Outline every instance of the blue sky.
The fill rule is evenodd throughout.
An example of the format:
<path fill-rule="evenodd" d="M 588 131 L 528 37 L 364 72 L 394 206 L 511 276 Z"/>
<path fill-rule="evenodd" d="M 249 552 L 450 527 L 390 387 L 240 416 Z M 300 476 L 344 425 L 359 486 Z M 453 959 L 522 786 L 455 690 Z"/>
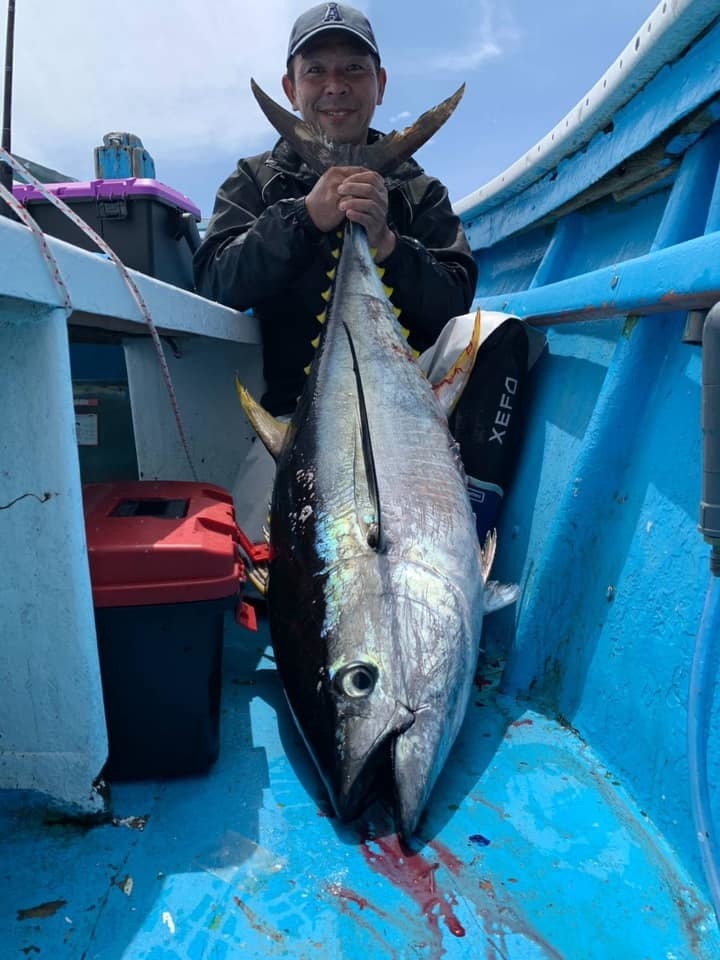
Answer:
<path fill-rule="evenodd" d="M 92 178 L 93 149 L 110 130 L 128 130 L 140 136 L 156 162 L 158 178 L 187 194 L 209 215 L 217 187 L 240 157 L 269 148 L 276 138 L 248 92 L 251 75 L 282 103 L 280 80 L 291 21 L 311 3 L 294 0 L 203 0 L 125 0 L 110 12 L 95 0 L 73 0 L 69 5 L 41 0 L 17 0 L 15 99 L 13 126 L 13 151 L 82 179 Z M 461 199 L 497 175 L 531 147 L 572 108 L 608 68 L 656 6 L 654 0 L 568 0 L 374 0 L 356 4 L 370 16 L 389 76 L 385 100 L 373 123 L 381 129 L 402 128 L 465 81 L 467 92 L 454 117 L 417 156 L 427 171 L 446 182 L 453 200 Z"/>

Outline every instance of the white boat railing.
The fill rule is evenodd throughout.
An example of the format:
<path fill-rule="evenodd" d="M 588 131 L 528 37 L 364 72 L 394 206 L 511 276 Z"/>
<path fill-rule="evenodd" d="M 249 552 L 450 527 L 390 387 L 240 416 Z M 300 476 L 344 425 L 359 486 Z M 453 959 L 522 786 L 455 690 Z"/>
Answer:
<path fill-rule="evenodd" d="M 506 201 L 557 167 L 559 162 L 575 153 L 612 122 L 614 115 L 662 69 L 676 60 L 685 50 L 720 14 L 719 0 L 662 0 L 605 73 L 565 116 L 541 139 L 508 168 L 483 186 L 457 202 L 453 209 L 467 220 Z"/>

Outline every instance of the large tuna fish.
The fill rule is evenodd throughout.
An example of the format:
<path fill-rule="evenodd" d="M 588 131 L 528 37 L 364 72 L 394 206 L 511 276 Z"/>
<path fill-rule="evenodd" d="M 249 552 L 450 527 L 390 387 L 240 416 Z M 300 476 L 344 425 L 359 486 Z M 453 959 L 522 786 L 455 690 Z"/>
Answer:
<path fill-rule="evenodd" d="M 273 648 L 290 707 L 342 821 L 351 820 L 379 793 L 394 796 L 398 831 L 410 837 L 463 721 L 473 681 L 484 612 L 513 601 L 517 591 L 486 582 L 496 544 L 492 537 L 480 551 L 457 446 L 448 430 L 447 417 L 471 370 L 480 330 L 443 383 L 431 386 L 415 361 L 384 288 L 362 227 L 347 225 L 327 317 L 306 387 L 289 426 L 274 420 L 240 387 L 244 409 L 277 463 L 271 510 L 271 552 L 268 605 Z M 422 117 L 415 126 L 378 142 L 379 149 L 342 147 L 344 161 L 387 171 L 413 152 L 450 114 L 462 91 Z M 279 130 L 318 171 L 338 160 L 332 146 L 318 141 L 314 132 L 255 88 L 259 103 Z"/>

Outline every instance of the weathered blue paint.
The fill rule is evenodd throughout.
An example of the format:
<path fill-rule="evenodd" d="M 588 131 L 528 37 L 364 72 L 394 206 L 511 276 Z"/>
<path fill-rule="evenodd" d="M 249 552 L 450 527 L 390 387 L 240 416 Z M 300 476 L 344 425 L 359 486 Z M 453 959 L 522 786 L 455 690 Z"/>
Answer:
<path fill-rule="evenodd" d="M 266 639 L 231 630 L 226 647 L 221 757 L 208 778 L 113 787 L 112 824 L 48 826 L 26 790 L 0 794 L 1 864 L 5 880 L 0 915 L 8 955 L 156 960 L 166 958 L 365 956 L 592 960 L 610 957 L 708 959 L 720 956 L 720 933 L 710 905 L 692 815 L 686 726 L 693 650 L 706 595 L 708 549 L 699 534 L 701 348 L 681 342 L 685 308 L 720 300 L 718 77 L 720 27 L 710 22 L 715 0 L 681 0 L 665 7 L 684 29 L 667 66 L 653 65 L 616 109 L 611 133 L 598 130 L 548 166 L 527 164 L 521 178 L 466 210 L 481 277 L 477 301 L 549 323 L 549 350 L 534 372 L 530 418 L 522 461 L 503 508 L 494 577 L 521 583 L 521 604 L 486 620 L 478 688 L 455 750 L 430 801 L 415 852 L 400 852 L 382 809 L 352 828 L 339 828 L 286 708 L 274 666 L 264 653 Z M 89 641 L 90 607 L 70 424 L 68 350 L 56 291 L 26 230 L 0 220 L 0 331 L 3 408 L 11 411 L 0 470 L 0 491 L 14 474 L 69 496 L 40 504 L 28 497 L 0 515 L 21 571 L 3 596 L 3 617 L 15 617 L 10 643 L 3 633 L 0 678 L 15 707 L 0 716 L 31 733 L 55 730 L 43 768 L 45 788 L 62 800 L 77 795 L 101 760 L 103 736 L 92 691 L 97 679 Z M 140 285 L 160 326 L 205 337 L 183 340 L 173 373 L 191 408 L 191 433 L 208 456 L 209 480 L 229 465 L 216 451 L 228 446 L 222 377 L 224 340 L 256 351 L 258 335 L 250 319 L 143 278 Z M 123 284 L 106 260 L 51 241 L 73 300 L 76 320 L 137 331 L 141 328 Z M 127 360 L 145 456 L 157 456 L 156 469 L 178 470 L 152 354 L 137 341 Z M 631 153 L 661 140 L 663 148 L 651 177 L 615 192 L 606 182 Z M 709 812 L 720 814 L 720 741 L 710 735 L 706 758 Z M 0 782 L 21 784 L 22 758 L 0 739 Z M 23 611 L 38 622 L 46 590 L 63 613 L 43 630 L 24 631 Z M 720 726 L 720 699 L 711 663 L 706 697 L 711 731 Z M 73 729 L 80 770 L 58 748 Z M 694 128 L 678 133 L 673 124 L 704 103 Z M 49 427 L 29 452 L 32 419 Z M 26 662 L 36 665 L 29 684 L 21 685 Z M 128 818 L 149 816 L 143 832 Z M 49 568 L 37 544 L 51 546 Z M 53 705 L 63 707 L 55 729 Z"/>
<path fill-rule="evenodd" d="M 570 214 L 558 223 L 529 285 L 530 288 L 541 287 L 564 278 L 567 260 L 571 257 L 573 249 L 577 247 L 582 235 L 582 225 L 581 218 L 575 214 Z"/>
<path fill-rule="evenodd" d="M 142 143 L 138 137 L 132 134 L 121 132 L 106 134 L 103 139 L 103 145 L 95 148 L 95 176 L 99 179 L 149 178 L 154 179 L 156 175 L 154 161 L 150 155 L 143 147 Z"/>
<path fill-rule="evenodd" d="M 542 465 L 525 463 L 522 481 L 518 476 L 500 533 L 506 548 L 495 574 L 519 577 L 525 588 L 505 684 L 566 717 L 592 744 L 688 862 L 698 862 L 695 838 L 689 822 L 685 736 L 685 706 L 692 645 L 702 605 L 707 552 L 696 530 L 699 477 L 699 348 L 681 344 L 682 317 L 655 322 L 640 320 L 628 338 L 621 335 L 589 420 L 568 414 L 577 402 L 573 389 L 587 369 L 565 380 L 565 367 L 572 369 L 581 361 L 560 357 L 545 369 L 531 430 L 547 437 Z M 529 483 L 536 492 L 535 514 L 530 521 L 520 502 Z M 711 769 L 717 766 L 717 750 L 713 744 Z M 558 337 L 552 336 L 550 348 L 554 353 Z"/>
<path fill-rule="evenodd" d="M 720 124 L 716 124 L 699 140 L 693 143 L 684 155 L 660 224 L 651 249 L 662 249 L 702 235 L 705 231 L 717 175 L 720 156 Z"/>
<path fill-rule="evenodd" d="M 688 753 L 690 790 L 693 819 L 706 878 L 716 915 L 720 916 L 720 849 L 718 845 L 718 833 L 714 822 L 708 773 L 708 742 L 712 732 L 710 723 L 716 686 L 715 681 L 720 663 L 720 579 L 714 570 L 708 586 L 706 599 L 694 649 L 688 697 Z"/>
<path fill-rule="evenodd" d="M 280 957 L 495 958 L 514 960 L 606 960 L 607 956 L 714 958 L 720 949 L 720 937 L 707 908 L 666 844 L 590 748 L 573 731 L 494 693 L 499 671 L 489 663 L 478 679 L 478 689 L 447 771 L 433 795 L 414 856 L 399 850 L 385 811 L 375 809 L 369 821 L 344 829 L 328 816 L 329 806 L 287 709 L 275 668 L 247 634 L 231 634 L 226 646 L 221 756 L 207 779 L 114 787 L 112 804 L 117 818 L 148 817 L 142 832 L 128 823 L 93 827 L 45 826 L 31 813 L 11 815 L 0 802 L 6 856 L 13 859 L 13 879 L 0 903 L 0 919 L 8 957 L 33 947 L 58 960 L 85 956 L 128 960 Z M 44 904 L 52 916 L 18 919 L 18 912 Z"/>
<path fill-rule="evenodd" d="M 680 309 L 709 308 L 720 299 L 720 233 L 716 232 L 648 255 L 545 286 L 476 300 L 474 306 L 509 312 L 533 320 L 563 322 L 628 314 L 657 313 Z"/>
<path fill-rule="evenodd" d="M 686 709 L 692 648 L 704 600 L 708 550 L 696 531 L 700 482 L 700 348 L 681 343 L 685 320 L 678 307 L 711 306 L 720 296 L 712 261 L 717 257 L 718 152 L 720 132 L 712 109 L 704 115 L 709 124 L 701 138 L 669 139 L 684 152 L 669 177 L 646 185 L 640 198 L 605 193 L 601 202 L 577 203 L 570 217 L 562 208 L 542 226 L 557 242 L 549 245 L 531 286 L 525 265 L 513 276 L 505 269 L 502 296 L 479 296 L 478 305 L 515 312 L 543 323 L 597 316 L 617 317 L 605 323 L 571 323 L 549 330 L 549 355 L 537 373 L 526 457 L 507 502 L 500 531 L 501 550 L 496 576 L 521 581 L 524 596 L 515 617 L 488 621 L 485 640 L 492 649 L 510 650 L 502 688 L 573 724 L 596 749 L 701 881 L 700 857 L 690 811 L 686 739 Z M 636 123 L 643 138 L 646 125 L 685 109 L 688 90 L 667 80 L 677 68 L 690 87 L 707 79 L 714 66 L 689 79 L 701 45 L 718 43 L 716 26 L 677 63 L 667 67 L 620 112 L 611 135 L 596 138 L 583 155 L 586 188 L 618 163 L 613 137 Z M 509 251 L 540 231 L 537 219 L 565 201 L 566 181 L 561 176 L 538 203 L 541 180 L 514 195 L 510 220 L 499 231 L 525 228 L 475 255 L 491 270 L 496 253 L 503 265 L 510 263 Z M 708 760 L 711 810 L 719 816 L 720 750 L 711 737 Z M 475 213 L 481 232 L 474 234 L 477 243 L 497 213 L 491 206 Z M 663 136 L 661 124 L 652 135 Z"/>

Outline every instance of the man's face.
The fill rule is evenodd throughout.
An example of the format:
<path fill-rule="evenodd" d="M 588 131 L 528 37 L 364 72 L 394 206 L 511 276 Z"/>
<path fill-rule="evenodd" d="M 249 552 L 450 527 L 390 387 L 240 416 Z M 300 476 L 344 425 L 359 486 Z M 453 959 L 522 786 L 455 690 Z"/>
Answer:
<path fill-rule="evenodd" d="M 376 106 L 382 102 L 387 77 L 383 68 L 378 68 L 373 57 L 363 46 L 344 39 L 342 34 L 329 34 L 314 42 L 310 42 L 293 57 L 289 74 L 283 77 L 283 88 L 294 109 L 299 110 L 304 120 L 321 131 L 332 141 L 357 144 L 366 142 L 368 130 Z"/>

